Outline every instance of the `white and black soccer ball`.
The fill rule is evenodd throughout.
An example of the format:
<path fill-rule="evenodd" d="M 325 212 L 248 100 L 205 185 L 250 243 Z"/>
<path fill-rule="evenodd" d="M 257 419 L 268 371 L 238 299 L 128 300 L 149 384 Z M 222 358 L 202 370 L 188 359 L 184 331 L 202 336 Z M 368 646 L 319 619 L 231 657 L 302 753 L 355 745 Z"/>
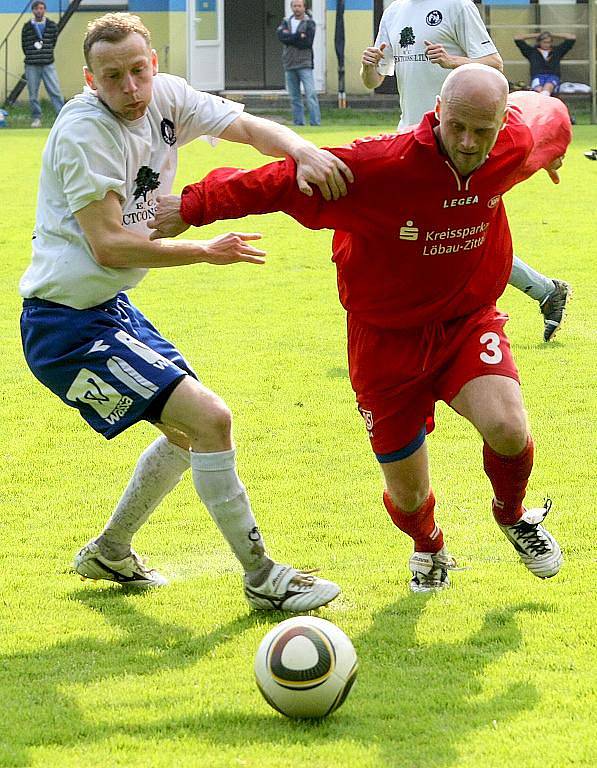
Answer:
<path fill-rule="evenodd" d="M 293 718 L 323 718 L 341 706 L 355 681 L 358 667 L 357 655 L 351 642 L 345 633 L 334 624 L 321 618 L 309 616 L 297 616 L 281 622 L 266 634 L 257 651 L 255 659 L 255 675 L 258 688 L 267 702 L 280 713 Z"/>

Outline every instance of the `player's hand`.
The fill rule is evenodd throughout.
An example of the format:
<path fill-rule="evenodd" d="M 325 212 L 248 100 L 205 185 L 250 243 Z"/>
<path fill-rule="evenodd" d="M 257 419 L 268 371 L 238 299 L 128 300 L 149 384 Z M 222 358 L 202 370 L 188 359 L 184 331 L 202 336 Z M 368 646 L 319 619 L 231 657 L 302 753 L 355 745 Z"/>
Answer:
<path fill-rule="evenodd" d="M 450 69 L 454 68 L 454 64 L 452 58 L 441 44 L 436 44 L 424 39 L 424 43 L 426 47 L 426 56 L 430 62 L 443 68 Z"/>
<path fill-rule="evenodd" d="M 374 47 L 374 46 L 366 48 L 362 55 L 361 62 L 362 66 L 371 66 L 376 67 L 384 57 L 383 51 L 387 48 L 387 43 L 383 42 L 379 47 Z"/>
<path fill-rule="evenodd" d="M 318 187 L 325 200 L 335 200 L 347 194 L 347 181 L 352 183 L 354 179 L 352 172 L 346 164 L 330 152 L 318 148 L 313 145 L 308 145 L 300 150 L 295 157 L 297 162 L 296 179 L 299 190 L 308 196 L 313 196 L 312 184 Z"/>
<path fill-rule="evenodd" d="M 244 233 L 228 233 L 206 241 L 197 242 L 204 250 L 204 255 L 203 261 L 216 265 L 226 265 L 241 262 L 246 262 L 256 264 L 264 264 L 266 252 L 258 249 L 249 244 L 249 241 L 261 239 L 261 234 L 255 233 L 250 234 Z"/>
<path fill-rule="evenodd" d="M 551 180 L 554 184 L 559 184 L 560 182 L 559 174 L 557 172 L 558 169 L 562 167 L 564 157 L 562 156 L 555 159 L 546 169 L 547 172 Z"/>
<path fill-rule="evenodd" d="M 184 222 L 180 215 L 180 211 L 181 197 L 176 195 L 159 195 L 157 198 L 157 208 L 154 220 L 149 220 L 147 226 L 154 231 L 150 235 L 150 240 L 154 240 L 166 237 L 174 237 L 188 229 L 190 225 Z"/>

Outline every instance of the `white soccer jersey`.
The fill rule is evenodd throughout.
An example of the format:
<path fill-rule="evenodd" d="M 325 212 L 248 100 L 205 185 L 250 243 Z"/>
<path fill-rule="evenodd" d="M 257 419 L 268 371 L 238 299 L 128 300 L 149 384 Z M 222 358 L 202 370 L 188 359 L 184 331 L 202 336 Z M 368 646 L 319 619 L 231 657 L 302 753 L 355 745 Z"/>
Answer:
<path fill-rule="evenodd" d="M 378 48 L 385 41 L 384 58 L 378 66 L 378 72 L 386 76 L 396 74 L 401 110 L 400 128 L 419 122 L 425 112 L 434 109 L 436 97 L 450 71 L 428 61 L 425 52 L 424 40 L 443 45 L 449 54 L 475 59 L 498 52 L 472 0 L 397 0 L 384 11 L 375 44 Z"/>
<path fill-rule="evenodd" d="M 65 105 L 54 123 L 43 153 L 37 205 L 32 261 L 19 283 L 22 297 L 37 297 L 80 309 L 97 305 L 136 285 L 148 271 L 142 268 L 107 268 L 98 264 L 74 214 L 92 202 L 102 200 L 109 191 L 117 192 L 121 200 L 123 226 L 150 236 L 147 221 L 154 217 L 157 195 L 170 193 L 176 172 L 178 147 L 204 134 L 218 136 L 236 119 L 243 108 L 240 104 L 192 89 L 182 78 L 169 75 L 157 75 L 154 79 L 152 100 L 145 115 L 134 122 L 116 118 L 88 88 Z"/>

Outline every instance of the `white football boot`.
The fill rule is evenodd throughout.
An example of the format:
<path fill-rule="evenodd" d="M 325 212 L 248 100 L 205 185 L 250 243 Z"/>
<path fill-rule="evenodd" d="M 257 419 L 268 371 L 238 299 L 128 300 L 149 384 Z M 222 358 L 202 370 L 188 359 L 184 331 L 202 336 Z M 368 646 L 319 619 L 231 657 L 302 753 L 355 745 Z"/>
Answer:
<path fill-rule="evenodd" d="M 102 555 L 97 543 L 91 541 L 78 552 L 74 559 L 74 568 L 79 575 L 87 579 L 98 580 L 102 579 L 119 583 L 124 587 L 140 589 L 163 586 L 167 584 L 167 579 L 155 570 L 147 568 L 136 552 L 132 549 L 128 556 L 120 560 L 110 560 Z"/>
<path fill-rule="evenodd" d="M 292 612 L 303 612 L 313 610 L 326 604 L 338 596 L 341 588 L 333 582 L 316 577 L 309 571 L 299 571 L 291 566 L 274 563 L 274 564 L 263 584 L 255 587 L 250 584 L 246 576 L 244 580 L 244 591 L 246 599 L 252 608 L 262 610 L 276 610 Z"/>
<path fill-rule="evenodd" d="M 410 590 L 416 593 L 438 591 L 449 587 L 450 583 L 448 570 L 458 570 L 456 562 L 444 546 L 437 553 L 419 552 L 414 552 L 409 561 L 409 567 L 412 573 L 412 578 L 410 582 Z"/>
<path fill-rule="evenodd" d="M 563 562 L 563 557 L 560 547 L 554 538 L 541 524 L 551 509 L 552 503 L 550 499 L 546 499 L 544 507 L 526 510 L 518 522 L 512 525 L 499 525 L 500 529 L 516 549 L 523 564 L 536 576 L 543 579 L 550 578 L 557 574 Z"/>

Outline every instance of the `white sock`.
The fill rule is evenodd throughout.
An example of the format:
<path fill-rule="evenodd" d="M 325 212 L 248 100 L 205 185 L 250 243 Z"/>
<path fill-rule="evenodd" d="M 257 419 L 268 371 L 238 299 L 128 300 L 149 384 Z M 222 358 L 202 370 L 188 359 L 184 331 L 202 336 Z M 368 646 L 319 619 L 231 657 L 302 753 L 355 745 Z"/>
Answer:
<path fill-rule="evenodd" d="M 509 280 L 509 284 L 527 294 L 540 303 L 555 290 L 555 285 L 552 279 L 545 276 L 538 272 L 514 255 L 512 271 Z"/>
<path fill-rule="evenodd" d="M 190 452 L 193 481 L 198 494 L 224 537 L 244 569 L 245 573 L 252 572 L 250 577 L 257 577 L 257 584 L 264 579 L 273 562 L 266 555 L 263 541 L 251 509 L 250 502 L 245 489 L 237 474 L 235 466 L 235 449 L 226 451 L 207 453 Z"/>
<path fill-rule="evenodd" d="M 131 478 L 115 510 L 97 541 L 103 554 L 110 559 L 117 560 L 126 557 L 130 550 L 132 538 L 162 500 L 179 482 L 183 473 L 190 467 L 190 452 L 170 443 L 165 436 L 160 436 L 141 455 Z"/>

